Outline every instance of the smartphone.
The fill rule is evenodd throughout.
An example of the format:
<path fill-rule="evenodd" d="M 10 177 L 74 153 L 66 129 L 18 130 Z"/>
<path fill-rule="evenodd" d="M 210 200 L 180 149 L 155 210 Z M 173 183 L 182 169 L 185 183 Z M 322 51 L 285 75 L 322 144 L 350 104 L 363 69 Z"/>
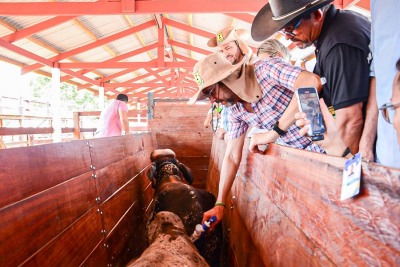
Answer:
<path fill-rule="evenodd" d="M 311 123 L 307 135 L 310 136 L 312 141 L 324 140 L 323 136 L 326 130 L 323 119 L 319 104 L 319 97 L 316 88 L 310 87 L 305 88 L 300 88 L 296 91 L 295 91 L 299 108 L 300 111 L 306 113 L 307 119 L 311 121 Z"/>

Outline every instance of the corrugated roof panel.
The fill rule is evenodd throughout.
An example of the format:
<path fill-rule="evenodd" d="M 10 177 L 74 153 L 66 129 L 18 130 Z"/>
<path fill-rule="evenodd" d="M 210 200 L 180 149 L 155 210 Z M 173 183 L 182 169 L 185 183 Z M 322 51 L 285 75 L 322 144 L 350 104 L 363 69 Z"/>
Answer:
<path fill-rule="evenodd" d="M 32 40 L 26 39 L 21 39 L 13 44 L 25 50 L 35 54 L 41 57 L 47 59 L 56 56 L 57 54 L 43 46 L 31 41 Z M 45 42 L 41 40 L 41 41 L 45 43 Z"/>
<path fill-rule="evenodd" d="M 110 59 L 114 57 L 110 52 L 108 52 L 106 48 L 102 46 L 101 46 L 94 48 L 74 56 L 74 58 L 82 62 L 101 62 Z"/>
<path fill-rule="evenodd" d="M 0 47 L 0 54 L 2 57 L 10 59 L 11 61 L 15 61 L 16 62 L 20 65 L 25 65 L 25 62 L 30 60 L 25 57 L 20 55 L 21 54 L 14 53 L 14 52 L 9 50 L 2 47 Z"/>
<path fill-rule="evenodd" d="M 184 24 L 190 25 L 189 24 L 189 14 L 169 14 L 165 16 L 172 20 L 180 22 Z"/>
<path fill-rule="evenodd" d="M 143 54 L 136 55 L 132 57 L 127 58 L 124 60 L 122 61 L 129 62 L 147 62 L 151 60 L 149 57 L 147 53 L 141 53 Z M 156 60 L 157 56 L 157 49 L 152 49 L 148 51 L 153 54 L 155 57 Z"/>
<path fill-rule="evenodd" d="M 72 20 L 62 24 L 58 25 L 40 33 L 39 36 L 55 47 L 62 52 L 69 51 L 73 49 L 90 43 L 94 41 L 87 33 Z"/>
<path fill-rule="evenodd" d="M 155 25 L 154 27 L 150 27 L 145 30 L 138 32 L 138 36 L 142 39 L 145 44 L 151 44 L 157 42 L 158 42 L 158 29 Z"/>
<path fill-rule="evenodd" d="M 13 33 L 14 31 L 9 28 L 5 26 L 0 23 L 0 37 L 4 37 L 5 36 Z M 0 21 L 1 20 L 5 17 L 0 17 Z"/>
<path fill-rule="evenodd" d="M 220 31 L 222 29 L 231 25 L 233 20 L 232 18 L 225 15 L 217 14 L 194 14 L 193 17 L 193 26 L 209 32 L 212 33 L 216 33 Z"/>
<path fill-rule="evenodd" d="M 128 29 L 131 28 L 129 24 L 123 16 L 117 15 L 111 16 L 83 16 L 79 18 L 79 22 L 83 24 L 87 29 L 97 37 L 97 39 L 101 39 L 105 37 L 110 36 Z"/>
<path fill-rule="evenodd" d="M 21 16 L 7 17 L 1 16 L 0 19 L 4 21 L 17 28 L 18 30 L 30 27 L 39 23 L 45 21 L 54 17 L 55 16 Z"/>
<path fill-rule="evenodd" d="M 108 45 L 110 46 L 108 47 L 112 48 L 114 52 L 118 55 L 122 55 L 135 50 L 142 48 L 143 46 L 138 38 L 136 34 L 132 35 L 130 35 L 124 38 L 114 41 Z M 147 46 L 151 43 L 146 43 Z M 142 53 L 146 55 L 148 54 L 146 53 Z M 147 58 L 149 59 L 148 55 Z"/>

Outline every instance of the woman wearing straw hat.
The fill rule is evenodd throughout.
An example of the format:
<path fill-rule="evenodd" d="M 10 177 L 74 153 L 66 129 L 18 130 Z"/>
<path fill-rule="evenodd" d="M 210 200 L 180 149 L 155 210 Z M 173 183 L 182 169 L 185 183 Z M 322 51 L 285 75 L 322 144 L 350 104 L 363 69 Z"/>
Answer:
<path fill-rule="evenodd" d="M 313 72 L 326 79 L 321 95 L 336 118 L 336 122 L 341 136 L 345 142 L 351 149 L 353 153 L 357 153 L 364 123 L 363 108 L 369 96 L 370 32 L 371 25 L 368 19 L 355 12 L 344 10 L 338 10 L 330 3 L 334 0 L 303 0 L 295 1 L 271 0 L 257 14 L 252 24 L 251 33 L 254 40 L 262 41 L 281 29 L 286 38 L 294 42 L 301 49 L 315 44 L 317 62 Z"/>

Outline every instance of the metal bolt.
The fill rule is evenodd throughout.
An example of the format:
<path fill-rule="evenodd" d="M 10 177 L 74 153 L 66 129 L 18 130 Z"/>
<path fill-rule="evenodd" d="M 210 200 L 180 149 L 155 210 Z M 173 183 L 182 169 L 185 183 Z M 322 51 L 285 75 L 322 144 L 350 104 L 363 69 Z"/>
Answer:
<path fill-rule="evenodd" d="M 93 173 L 92 175 L 92 179 L 93 177 L 94 179 L 97 178 L 97 175 Z"/>

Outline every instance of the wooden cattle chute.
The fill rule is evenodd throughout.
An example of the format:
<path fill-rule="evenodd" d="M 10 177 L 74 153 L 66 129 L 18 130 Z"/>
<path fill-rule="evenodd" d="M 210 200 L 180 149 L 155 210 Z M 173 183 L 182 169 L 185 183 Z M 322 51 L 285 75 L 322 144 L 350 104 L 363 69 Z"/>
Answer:
<path fill-rule="evenodd" d="M 362 191 L 360 195 L 352 199 L 340 201 L 341 184 L 344 159 L 289 148 L 271 144 L 265 155 L 251 154 L 245 148 L 240 168 L 232 189 L 224 223 L 229 237 L 232 266 L 260 266 L 261 262 L 266 266 L 400 266 L 400 261 L 400 170 L 387 168 L 371 163 L 362 165 Z M 225 143 L 214 138 L 211 156 L 207 188 L 217 194 L 219 174 L 225 149 Z"/>
<path fill-rule="evenodd" d="M 152 189 L 144 171 L 150 161 L 148 156 L 156 146 L 154 134 L 142 134 L 117 137 L 75 141 L 71 142 L 2 150 L 0 152 L 0 266 L 80 266 L 95 266 L 120 265 L 136 255 L 140 255 L 145 246 L 143 216 L 151 201 Z"/>
<path fill-rule="evenodd" d="M 209 128 L 204 128 L 203 124 L 211 105 L 192 105 L 168 103 L 157 103 L 154 108 L 154 118 L 149 120 L 149 130 L 156 132 L 156 137 L 159 148 L 172 148 L 176 153 L 177 158 L 184 164 L 190 167 L 195 178 L 193 185 L 198 188 L 205 188 L 207 180 L 208 166 L 212 142 L 212 130 Z"/>
<path fill-rule="evenodd" d="M 145 247 L 144 234 L 145 222 L 151 210 L 152 187 L 144 173 L 150 163 L 149 155 L 154 148 L 173 148 L 180 161 L 193 169 L 196 187 L 206 188 L 217 194 L 219 174 L 225 149 L 225 142 L 212 137 L 211 129 L 203 129 L 203 121 L 210 106 L 157 103 L 154 108 L 154 119 L 149 121 L 149 126 L 153 132 L 116 137 L 82 140 L 28 147 L 0 150 L 0 266 L 122 266 L 132 258 L 141 254 Z M 265 155 L 249 154 L 247 148 L 247 139 L 240 168 L 229 198 L 224 224 L 229 243 L 226 252 L 227 266 L 343 266 L 400 266 L 400 244 L 398 240 L 400 220 L 400 170 L 387 168 L 374 164 L 363 163 L 363 188 L 360 196 L 341 202 L 339 198 L 344 159 L 274 145 L 270 146 Z"/>
<path fill-rule="evenodd" d="M 202 125 L 208 106 L 201 106 L 197 109 L 186 105 L 178 105 L 174 106 L 157 104 L 152 129 L 157 133 L 146 133 L 104 138 L 83 140 L 27 147 L 0 150 L 0 254 L 0 266 L 123 266 L 131 259 L 140 255 L 145 247 L 144 224 L 151 208 L 153 190 L 145 171 L 150 162 L 150 152 L 158 147 L 156 136 L 159 140 L 160 146 L 173 148 L 181 162 L 191 167 L 195 176 L 197 186 L 205 188 L 212 136 L 211 129 L 203 129 Z"/>

